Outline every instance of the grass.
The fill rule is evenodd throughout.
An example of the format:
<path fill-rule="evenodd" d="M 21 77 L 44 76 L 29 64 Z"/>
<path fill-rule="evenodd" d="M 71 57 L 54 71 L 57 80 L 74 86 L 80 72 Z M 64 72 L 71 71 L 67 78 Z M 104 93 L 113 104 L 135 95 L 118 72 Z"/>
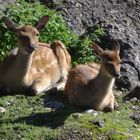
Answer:
<path fill-rule="evenodd" d="M 120 106 L 119 111 L 115 111 L 111 113 L 98 112 L 98 115 L 95 115 L 87 113 L 81 108 L 76 108 L 71 106 L 64 100 L 60 94 L 52 96 L 46 94 L 45 96 L 30 97 L 22 95 L 7 96 L 0 98 L 0 106 L 4 107 L 7 111 L 0 115 L 0 124 L 1 122 L 0 131 L 0 140 L 19 139 L 38 140 L 38 139 L 42 140 L 46 139 L 47 140 L 63 139 L 86 140 L 94 139 L 116 140 L 124 140 L 132 137 L 140 140 L 139 132 L 140 134 L 140 124 L 135 125 L 135 123 L 130 118 L 130 114 L 135 111 L 132 109 L 133 103 L 127 103 L 127 104 L 122 101 L 122 96 L 117 99 Z M 65 105 L 64 109 L 62 109 L 55 111 L 51 109 L 46 107 L 45 103 L 49 101 L 54 101 L 63 102 Z M 104 123 L 104 127 L 100 127 L 92 123 L 95 119 L 97 121 L 102 119 Z M 140 103 L 139 102 L 135 104 L 139 107 Z"/>

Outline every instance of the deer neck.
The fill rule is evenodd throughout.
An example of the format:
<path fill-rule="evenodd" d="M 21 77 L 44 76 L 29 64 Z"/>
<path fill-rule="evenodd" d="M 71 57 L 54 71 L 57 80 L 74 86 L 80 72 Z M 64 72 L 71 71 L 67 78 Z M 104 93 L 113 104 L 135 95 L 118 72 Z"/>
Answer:
<path fill-rule="evenodd" d="M 22 53 L 19 49 L 17 57 L 15 64 L 16 66 L 13 67 L 17 68 L 18 77 L 21 77 L 21 80 L 23 78 L 28 74 L 31 67 L 33 55 L 35 53 L 27 54 L 26 54 Z"/>
<path fill-rule="evenodd" d="M 94 87 L 96 86 L 97 87 L 96 91 L 97 89 L 97 94 L 102 96 L 103 97 L 112 92 L 113 87 L 115 80 L 116 79 L 107 75 L 103 65 L 102 63 L 100 69 L 98 76 L 97 76 L 95 81 L 93 81 Z"/>

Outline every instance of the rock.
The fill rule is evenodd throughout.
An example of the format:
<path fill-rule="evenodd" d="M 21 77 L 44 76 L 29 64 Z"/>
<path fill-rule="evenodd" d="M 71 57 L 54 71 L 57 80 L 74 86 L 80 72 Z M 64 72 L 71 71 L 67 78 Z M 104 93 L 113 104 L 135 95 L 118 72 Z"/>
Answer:
<path fill-rule="evenodd" d="M 97 127 L 102 127 L 100 128 L 104 127 L 104 121 L 102 120 L 96 120 L 91 122 L 94 123 L 92 124 L 99 126 Z"/>
<path fill-rule="evenodd" d="M 11 3 L 16 2 L 16 0 L 0 0 L 0 3 Z"/>
<path fill-rule="evenodd" d="M 134 96 L 131 100 L 130 98 L 130 102 L 135 102 L 139 100 L 135 97 Z"/>
<path fill-rule="evenodd" d="M 128 138 L 126 139 L 128 140 L 138 140 L 134 137 L 130 137 Z"/>
<path fill-rule="evenodd" d="M 123 63 L 122 66 L 121 72 L 121 76 L 120 78 L 116 80 L 116 84 L 119 89 L 123 91 L 132 91 L 140 82 L 140 48 L 139 50 L 140 43 L 140 39 L 139 41 L 140 35 L 140 1 L 138 0 L 127 0 L 123 1 L 119 0 L 106 0 L 102 1 L 92 0 L 57 0 L 59 1 L 53 0 L 40 0 L 42 1 L 52 8 L 61 12 L 68 24 L 71 29 L 77 33 L 77 34 L 82 35 L 86 33 L 90 33 L 90 29 L 94 28 L 95 25 L 100 24 L 104 27 L 108 35 L 112 37 L 117 39 L 119 41 L 121 48 L 121 58 Z"/>
<path fill-rule="evenodd" d="M 1 6 L 4 7 L 10 3 L 15 3 L 17 1 L 15 0 L 0 0 L 0 8 Z"/>
<path fill-rule="evenodd" d="M 131 107 L 132 109 L 138 111 L 136 110 L 140 110 L 140 106 L 134 105 Z"/>
<path fill-rule="evenodd" d="M 63 108 L 65 107 L 63 103 L 54 101 L 51 102 L 48 102 L 44 104 L 45 106 L 46 107 L 51 108 L 51 109 L 56 111 L 57 110 L 65 109 Z"/>
<path fill-rule="evenodd" d="M 72 115 L 75 119 L 79 119 L 82 115 L 81 113 L 76 113 Z"/>
<path fill-rule="evenodd" d="M 0 20 L 1 18 L 5 13 L 6 16 L 7 14 L 7 7 L 10 3 L 14 3 L 17 4 L 16 0 L 0 0 Z M 3 13 L 4 11 L 4 14 Z"/>
<path fill-rule="evenodd" d="M 95 116 L 96 116 L 100 113 L 99 112 L 92 109 L 89 109 L 85 111 L 86 113 L 91 114 Z"/>
<path fill-rule="evenodd" d="M 130 116 L 131 119 L 134 120 L 134 121 L 136 124 L 140 124 L 140 112 L 133 112 Z"/>
<path fill-rule="evenodd" d="M 135 88 L 125 96 L 124 95 L 124 100 L 130 100 L 128 101 L 133 100 L 135 100 L 133 99 L 137 100 L 135 99 L 140 100 L 140 86 L 138 86 Z"/>
<path fill-rule="evenodd" d="M 0 113 L 3 113 L 7 110 L 5 108 L 1 107 L 0 108 Z"/>

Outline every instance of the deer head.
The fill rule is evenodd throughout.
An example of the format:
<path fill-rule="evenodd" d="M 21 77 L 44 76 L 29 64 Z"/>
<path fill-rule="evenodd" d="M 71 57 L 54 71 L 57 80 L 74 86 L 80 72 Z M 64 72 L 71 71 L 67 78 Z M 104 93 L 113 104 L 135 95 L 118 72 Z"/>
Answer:
<path fill-rule="evenodd" d="M 18 42 L 20 47 L 19 48 L 20 51 L 25 54 L 31 54 L 36 48 L 38 44 L 39 40 L 39 31 L 45 27 L 45 25 L 48 21 L 49 17 L 48 16 L 44 16 L 34 25 L 36 26 L 27 25 L 20 27 L 16 26 L 11 20 L 6 17 L 2 17 L 2 19 L 6 26 L 10 31 L 14 32 L 18 35 L 19 39 L 19 41 Z"/>
<path fill-rule="evenodd" d="M 113 42 L 113 46 L 112 50 L 105 50 L 105 51 L 96 44 L 94 43 L 92 47 L 93 47 L 94 51 L 101 59 L 102 67 L 105 74 L 109 77 L 114 78 L 118 78 L 120 74 L 120 72 L 121 62 L 119 54 L 120 50 L 120 47 L 117 41 L 115 41 Z"/>

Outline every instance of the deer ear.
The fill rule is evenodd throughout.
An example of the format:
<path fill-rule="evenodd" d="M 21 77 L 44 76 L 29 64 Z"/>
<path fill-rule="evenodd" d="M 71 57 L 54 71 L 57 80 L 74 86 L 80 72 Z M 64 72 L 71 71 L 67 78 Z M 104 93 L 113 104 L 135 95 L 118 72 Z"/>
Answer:
<path fill-rule="evenodd" d="M 113 49 L 112 50 L 119 54 L 120 52 L 120 46 L 117 40 L 114 40 L 113 43 Z"/>
<path fill-rule="evenodd" d="M 4 16 L 3 15 L 2 20 L 5 24 L 6 26 L 10 31 L 17 32 L 18 30 L 17 26 L 8 18 L 8 17 Z"/>
<path fill-rule="evenodd" d="M 42 30 L 45 26 L 49 19 L 49 16 L 44 16 L 40 19 L 39 20 L 35 25 L 35 27 L 36 27 L 38 31 Z"/>
<path fill-rule="evenodd" d="M 99 56 L 101 56 L 103 53 L 104 52 L 102 48 L 100 47 L 95 43 L 93 43 L 92 48 L 93 48 L 95 53 Z"/>

